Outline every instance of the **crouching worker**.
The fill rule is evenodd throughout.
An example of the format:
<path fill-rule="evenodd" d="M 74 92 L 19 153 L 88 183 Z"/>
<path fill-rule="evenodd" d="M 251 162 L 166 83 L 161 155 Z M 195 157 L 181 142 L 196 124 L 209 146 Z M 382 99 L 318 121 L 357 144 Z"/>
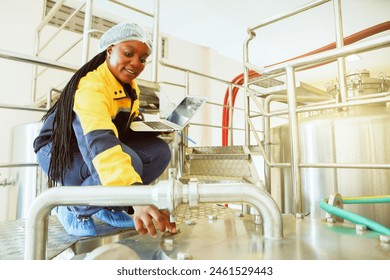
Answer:
<path fill-rule="evenodd" d="M 146 60 L 153 48 L 147 32 L 134 23 L 123 23 L 110 28 L 100 39 L 100 47 L 102 51 L 83 66 L 73 75 L 65 87 L 59 99 L 42 119 L 44 123 L 39 135 L 33 143 L 39 164 L 49 177 L 49 187 L 59 184 L 65 186 L 130 186 L 136 184 L 148 185 L 161 175 L 170 161 L 171 154 L 167 143 L 154 134 L 132 132 L 129 127 L 130 123 L 139 116 L 139 90 L 134 79 L 144 70 Z M 60 206 L 56 208 L 58 218 L 67 233 L 77 236 L 97 236 L 93 217 L 118 228 L 134 228 L 140 233 L 155 236 L 157 231 L 152 220 L 155 220 L 160 231 L 176 232 L 175 223 L 170 223 L 168 210 L 160 210 L 153 206 L 111 207 L 107 201 L 107 207 L 87 206 Z M 127 213 L 134 213 L 133 218 Z"/>

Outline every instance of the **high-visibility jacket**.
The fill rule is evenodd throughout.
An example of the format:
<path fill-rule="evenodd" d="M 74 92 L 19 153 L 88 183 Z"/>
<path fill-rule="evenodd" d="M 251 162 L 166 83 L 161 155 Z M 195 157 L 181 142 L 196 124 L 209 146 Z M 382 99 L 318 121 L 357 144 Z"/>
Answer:
<path fill-rule="evenodd" d="M 107 63 L 104 63 L 81 79 L 74 97 L 74 105 L 73 110 L 75 114 L 72 124 L 77 143 L 74 147 L 75 151 L 79 150 L 91 173 L 94 184 L 108 186 L 127 186 L 136 183 L 142 183 L 140 176 L 134 169 L 132 165 L 130 156 L 121 149 L 121 138 L 129 125 L 129 119 L 138 115 L 140 90 L 134 80 L 131 85 L 123 85 L 115 78 L 108 68 Z M 39 148 L 48 143 L 50 138 L 54 116 L 54 113 L 48 117 L 44 124 L 39 135 L 34 144 L 36 153 Z"/>

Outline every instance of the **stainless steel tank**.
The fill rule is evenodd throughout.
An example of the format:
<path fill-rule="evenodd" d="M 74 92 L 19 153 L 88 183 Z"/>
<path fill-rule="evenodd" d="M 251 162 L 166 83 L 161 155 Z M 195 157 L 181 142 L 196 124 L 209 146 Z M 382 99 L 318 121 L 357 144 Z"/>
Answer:
<path fill-rule="evenodd" d="M 40 167 L 36 166 L 23 166 L 23 164 L 27 164 L 36 163 L 36 156 L 33 150 L 33 141 L 38 134 L 41 127 L 41 123 L 28 123 L 15 126 L 12 132 L 12 145 L 11 162 L 20 165 L 20 167 L 14 167 L 11 169 L 12 185 L 10 186 L 9 205 L 9 213 L 13 213 L 10 219 L 20 219 L 25 218 L 30 207 L 33 201 L 47 186 L 46 182 L 47 180 Z"/>
<path fill-rule="evenodd" d="M 336 163 L 351 164 L 355 163 L 368 164 L 390 164 L 390 110 L 385 104 L 351 108 L 347 110 L 338 112 L 326 112 L 313 117 L 299 119 L 300 163 Z M 319 204 L 320 200 L 335 192 L 339 193 L 343 196 L 377 196 L 390 194 L 390 169 L 317 168 L 301 168 L 301 181 L 303 193 L 304 213 L 316 218 L 325 217 L 325 212 L 320 209 Z M 271 172 L 271 183 L 272 193 L 278 196 L 276 199 L 284 213 L 294 213 L 294 192 L 291 181 L 291 168 L 279 169 L 273 168 Z M 271 151 L 274 162 L 291 162 L 289 131 L 287 124 L 271 129 Z M 361 204 L 359 205 L 344 205 L 345 209 L 390 227 L 390 204 Z M 374 80 L 370 78 L 370 86 L 365 86 L 363 82 L 349 81 L 349 91 L 356 91 L 349 96 L 354 96 L 372 93 L 372 88 L 388 90 L 388 82 L 385 87 L 372 84 Z M 378 84 L 384 82 L 377 79 Z M 370 92 L 364 91 L 366 87 Z"/>

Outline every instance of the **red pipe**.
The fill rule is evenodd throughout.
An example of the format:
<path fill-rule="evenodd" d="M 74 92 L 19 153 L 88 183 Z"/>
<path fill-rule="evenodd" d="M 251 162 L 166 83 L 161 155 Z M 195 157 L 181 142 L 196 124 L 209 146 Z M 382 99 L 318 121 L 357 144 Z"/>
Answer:
<path fill-rule="evenodd" d="M 229 87 L 226 91 L 224 101 L 223 113 L 222 124 L 222 145 L 224 146 L 228 145 L 228 131 L 230 115 L 229 108 Z M 236 78 L 232 80 L 232 84 L 242 85 L 244 81 L 244 74 L 239 74 Z M 232 103 L 234 107 L 236 97 L 239 89 L 238 87 L 233 87 L 232 90 Z M 260 74 L 252 70 L 249 71 L 249 76 L 250 78 L 254 78 L 260 76 Z"/>
<path fill-rule="evenodd" d="M 344 45 L 348 45 L 356 42 L 366 38 L 373 35 L 386 31 L 390 29 L 390 21 L 385 22 L 363 30 L 344 38 Z M 229 89 L 227 89 L 225 93 L 224 102 L 224 106 L 222 112 L 222 146 L 228 146 L 228 129 L 230 116 L 229 107 Z M 266 66 L 265 68 L 300 58 L 318 53 L 336 48 L 336 44 L 335 42 L 325 46 L 304 54 L 290 59 Z M 242 73 L 232 80 L 232 84 L 242 85 L 244 81 L 244 74 Z M 234 106 L 236 97 L 239 89 L 238 87 L 233 87 L 232 92 L 232 107 Z M 249 70 L 249 78 L 254 78 L 262 75 L 252 70 Z M 321 66 L 317 65 L 306 69 Z M 327 62 L 320 65 L 323 65 L 331 62 Z"/>

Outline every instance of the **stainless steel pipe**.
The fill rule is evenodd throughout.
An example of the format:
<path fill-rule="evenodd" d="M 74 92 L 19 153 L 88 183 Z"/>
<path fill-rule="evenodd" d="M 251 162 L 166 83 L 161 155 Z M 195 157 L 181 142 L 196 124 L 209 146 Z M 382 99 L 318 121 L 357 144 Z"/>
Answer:
<path fill-rule="evenodd" d="M 41 260 L 46 259 L 46 246 L 48 230 L 48 217 L 51 210 L 58 205 L 84 205 L 105 206 L 109 205 L 113 206 L 146 205 L 153 205 L 161 209 L 170 209 L 168 202 L 173 199 L 167 197 L 172 192 L 167 189 L 172 186 L 172 181 L 162 181 L 158 184 L 151 186 L 111 187 L 94 186 L 86 187 L 57 187 L 49 189 L 38 196 L 32 205 L 26 220 L 25 245 L 25 259 L 32 260 L 36 259 Z"/>
<path fill-rule="evenodd" d="M 276 239 L 283 237 L 283 229 L 281 213 L 276 203 L 268 193 L 260 187 L 246 183 L 220 184 L 198 184 L 191 181 L 189 185 L 184 185 L 177 181 L 172 180 L 172 175 L 168 181 L 161 181 L 157 184 L 152 186 L 108 187 L 97 186 L 85 187 L 58 187 L 50 189 L 38 196 L 31 207 L 26 222 L 25 245 L 25 259 L 46 259 L 46 246 L 48 231 L 48 218 L 50 210 L 59 205 L 84 205 L 107 206 L 107 204 L 112 206 L 145 205 L 153 205 L 161 209 L 169 209 L 172 214 L 175 208 L 182 203 L 188 203 L 192 206 L 197 203 L 236 202 L 245 202 L 254 206 L 262 216 L 264 223 L 263 227 L 264 237 Z"/>
<path fill-rule="evenodd" d="M 366 52 L 390 46 L 390 35 L 385 35 L 380 37 L 372 39 L 366 41 L 358 42 L 354 44 L 323 52 L 309 56 L 290 61 L 266 68 L 260 73 L 264 75 L 279 74 L 285 73 L 287 67 L 291 67 L 295 69 L 302 67 L 306 67 L 311 65 L 315 65 L 321 63 L 334 60 L 341 56 L 346 56 L 359 53 Z M 244 66 L 252 70 L 252 65 L 248 63 L 245 63 Z"/>
<path fill-rule="evenodd" d="M 22 62 L 51 68 L 65 71 L 70 72 L 76 72 L 78 68 L 75 66 L 46 59 L 35 56 L 28 55 L 9 51 L 8 50 L 0 49 L 0 58 Z"/>
<path fill-rule="evenodd" d="M 233 203 L 242 202 L 250 204 L 260 213 L 263 219 L 263 228 L 264 238 L 279 239 L 283 237 L 283 225 L 281 213 L 276 203 L 269 193 L 259 186 L 247 183 L 220 183 L 206 184 L 208 183 L 199 184 L 195 182 L 191 182 L 187 185 L 175 185 L 174 192 L 174 207 L 176 207 L 182 203 L 187 203 L 191 206 L 197 203 Z"/>

